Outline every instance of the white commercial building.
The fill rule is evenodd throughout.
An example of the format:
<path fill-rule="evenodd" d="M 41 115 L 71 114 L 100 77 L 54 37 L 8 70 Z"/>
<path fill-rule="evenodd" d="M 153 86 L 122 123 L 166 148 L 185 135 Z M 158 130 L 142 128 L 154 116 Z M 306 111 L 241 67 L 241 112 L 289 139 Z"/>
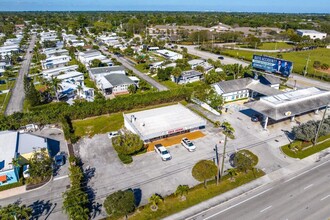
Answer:
<path fill-rule="evenodd" d="M 297 34 L 303 37 L 304 36 L 309 36 L 310 38 L 314 40 L 317 39 L 321 39 L 321 40 L 326 38 L 327 37 L 327 33 L 323 33 L 313 30 L 305 30 L 299 29 L 301 30 L 297 30 Z"/>
<path fill-rule="evenodd" d="M 165 50 L 157 50 L 156 52 L 167 59 L 171 60 L 175 60 L 182 59 L 183 57 L 183 55 L 169 50 L 163 49 Z"/>
<path fill-rule="evenodd" d="M 123 114 L 124 118 L 124 124 L 127 129 L 134 133 L 139 135 L 141 139 L 145 142 L 151 142 L 155 140 L 164 138 L 205 128 L 206 124 L 206 120 L 202 118 L 187 108 L 180 104 L 158 108 L 137 112 L 127 114 Z"/>

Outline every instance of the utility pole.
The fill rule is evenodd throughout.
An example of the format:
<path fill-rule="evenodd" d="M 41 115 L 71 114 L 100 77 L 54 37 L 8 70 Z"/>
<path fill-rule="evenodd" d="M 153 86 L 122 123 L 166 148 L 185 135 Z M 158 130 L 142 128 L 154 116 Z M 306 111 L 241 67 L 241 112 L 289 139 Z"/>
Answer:
<path fill-rule="evenodd" d="M 225 138 L 223 150 L 222 161 L 220 175 L 219 182 L 222 176 L 223 176 L 224 168 L 225 157 L 226 151 L 226 147 L 228 135 L 226 133 Z"/>
<path fill-rule="evenodd" d="M 329 104 L 327 105 L 326 105 L 323 115 L 322 120 L 321 120 L 317 129 L 316 136 L 315 135 L 314 145 L 318 144 L 317 143 L 317 141 L 321 127 L 324 121 L 326 114 Z"/>
<path fill-rule="evenodd" d="M 217 167 L 217 174 L 216 178 L 217 184 L 218 185 L 220 177 L 220 170 L 219 157 L 218 148 L 217 144 L 215 144 L 215 148 L 213 149 L 215 152 L 215 160 Z"/>
<path fill-rule="evenodd" d="M 309 59 L 307 59 L 304 73 L 304 78 L 306 76 L 309 62 L 310 60 L 310 52 L 308 58 Z"/>

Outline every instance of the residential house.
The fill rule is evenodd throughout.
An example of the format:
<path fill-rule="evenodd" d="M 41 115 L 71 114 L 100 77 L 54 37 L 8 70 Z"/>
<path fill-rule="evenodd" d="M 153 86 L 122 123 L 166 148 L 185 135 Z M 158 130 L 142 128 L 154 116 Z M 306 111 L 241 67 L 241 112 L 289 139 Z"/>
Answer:
<path fill-rule="evenodd" d="M 107 66 L 109 67 L 104 67 L 90 68 L 89 71 L 90 78 L 95 81 L 98 78 L 103 77 L 107 75 L 114 74 L 121 74 L 125 75 L 126 74 L 125 69 L 123 66 Z"/>
<path fill-rule="evenodd" d="M 72 66 L 67 66 L 55 68 L 49 69 L 42 71 L 42 76 L 46 79 L 52 79 L 50 78 L 55 77 L 59 75 L 60 73 L 65 72 L 76 71 L 78 69 L 78 65 L 70 65 Z"/>
<path fill-rule="evenodd" d="M 8 46 L 4 46 L 0 47 L 0 55 L 3 59 L 6 56 L 10 56 L 14 53 L 18 53 L 20 51 L 19 46 L 20 45 L 12 45 Z"/>
<path fill-rule="evenodd" d="M 194 70 L 191 70 L 187 71 L 183 71 L 180 76 L 180 77 L 177 78 L 172 75 L 171 77 L 172 81 L 177 83 L 180 84 L 185 84 L 193 82 L 200 81 L 203 77 L 203 73 Z"/>
<path fill-rule="evenodd" d="M 45 59 L 47 60 L 41 60 L 42 69 L 50 69 L 55 68 L 67 66 L 71 59 L 71 57 L 67 55 L 62 55 L 60 56 L 53 56 Z"/>
<path fill-rule="evenodd" d="M 46 48 L 48 49 L 44 49 L 43 52 L 46 56 L 48 58 L 54 56 L 56 56 L 69 55 L 69 51 L 65 49 L 57 48 Z"/>
<path fill-rule="evenodd" d="M 89 67 L 92 61 L 96 59 L 100 60 L 103 63 L 109 65 L 107 66 L 112 66 L 113 64 L 113 63 L 110 59 L 103 55 L 100 51 L 94 50 L 89 50 L 87 51 L 79 52 L 77 58 L 78 60 L 88 67 Z"/>
<path fill-rule="evenodd" d="M 203 67 L 206 73 L 210 72 L 210 71 L 215 68 L 205 60 L 201 59 L 195 59 L 188 61 L 188 63 L 191 67 L 191 69 L 196 69 L 197 66 L 199 66 Z"/>
<path fill-rule="evenodd" d="M 108 95 L 111 94 L 116 95 L 121 94 L 125 94 L 129 93 L 128 88 L 131 84 L 132 85 L 136 86 L 136 83 L 127 76 L 123 74 L 111 74 L 100 78 L 99 79 L 97 82 L 98 87 L 100 88 L 104 95 Z"/>
<path fill-rule="evenodd" d="M 158 50 L 155 52 L 167 59 L 175 61 L 175 60 L 182 59 L 183 57 L 183 55 L 166 49 L 162 50 Z"/>
<path fill-rule="evenodd" d="M 20 177 L 19 174 L 19 167 L 14 165 L 12 161 L 19 158 L 20 165 L 26 164 L 35 151 L 42 149 L 47 149 L 50 155 L 50 156 L 54 156 L 59 150 L 59 142 L 43 137 L 39 136 L 29 133 L 20 133 L 16 131 L 1 131 L 0 134 L 0 186 L 18 182 Z"/>
<path fill-rule="evenodd" d="M 41 32 L 40 35 L 40 42 L 43 43 L 45 41 L 59 41 L 59 39 L 57 37 L 57 32 L 53 30 L 52 30 L 48 32 Z"/>

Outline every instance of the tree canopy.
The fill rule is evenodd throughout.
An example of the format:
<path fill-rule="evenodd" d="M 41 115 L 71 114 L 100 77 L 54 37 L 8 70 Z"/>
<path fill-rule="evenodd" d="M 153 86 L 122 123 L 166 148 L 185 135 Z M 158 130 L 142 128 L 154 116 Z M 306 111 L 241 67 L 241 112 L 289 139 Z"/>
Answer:
<path fill-rule="evenodd" d="M 112 216 L 113 217 L 120 217 L 125 216 L 134 211 L 135 209 L 135 200 L 133 191 L 131 190 L 121 191 L 121 190 L 109 195 L 105 200 L 103 205 L 108 215 Z"/>
<path fill-rule="evenodd" d="M 206 181 L 216 176 L 217 172 L 217 167 L 214 163 L 213 161 L 207 160 L 202 160 L 195 164 L 192 170 L 192 176 L 197 180 L 201 182 L 205 181 L 204 182 L 204 186 L 206 189 Z"/>

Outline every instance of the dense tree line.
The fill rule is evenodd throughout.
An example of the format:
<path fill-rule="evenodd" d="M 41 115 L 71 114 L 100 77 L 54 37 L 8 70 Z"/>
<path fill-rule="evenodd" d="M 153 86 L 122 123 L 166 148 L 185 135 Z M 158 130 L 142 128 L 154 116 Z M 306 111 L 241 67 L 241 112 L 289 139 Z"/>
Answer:
<path fill-rule="evenodd" d="M 141 108 L 152 105 L 171 102 L 179 101 L 190 98 L 191 94 L 191 88 L 181 88 L 181 89 L 159 92 L 151 92 L 140 94 L 135 94 L 128 96 L 117 97 L 116 99 L 108 100 L 100 100 L 92 102 L 80 102 L 71 106 L 65 103 L 51 103 L 47 105 L 32 107 L 28 113 L 16 113 L 10 116 L 4 116 L 0 117 L 0 130 L 17 129 L 22 126 L 31 123 L 38 123 L 42 124 L 55 123 L 59 123 L 63 116 L 69 116 L 72 120 L 81 119 L 88 117 L 130 110 L 136 108 Z"/>

